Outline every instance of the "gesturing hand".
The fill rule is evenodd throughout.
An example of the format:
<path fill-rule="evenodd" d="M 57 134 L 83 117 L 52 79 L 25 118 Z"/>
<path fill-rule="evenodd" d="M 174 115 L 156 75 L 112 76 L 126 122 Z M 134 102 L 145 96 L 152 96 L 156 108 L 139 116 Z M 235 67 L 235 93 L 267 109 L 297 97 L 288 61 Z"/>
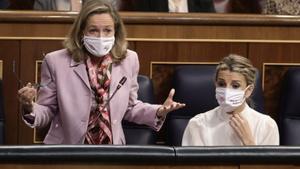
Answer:
<path fill-rule="evenodd" d="M 181 108 L 185 106 L 185 104 L 184 103 L 180 103 L 173 101 L 173 97 L 175 93 L 175 89 L 171 89 L 167 98 L 162 106 L 158 109 L 157 114 L 158 117 L 164 117 L 170 112 L 174 110 L 180 109 Z"/>
<path fill-rule="evenodd" d="M 255 145 L 255 142 L 249 125 L 248 121 L 242 116 L 238 114 L 233 114 L 233 116 L 231 118 L 230 124 L 232 127 L 236 132 L 240 138 L 244 145 Z"/>
<path fill-rule="evenodd" d="M 33 87 L 31 83 L 28 83 L 27 85 L 19 90 L 18 93 L 19 100 L 23 107 L 26 111 L 27 112 L 31 112 L 32 106 L 33 101 L 36 96 L 37 90 Z"/>

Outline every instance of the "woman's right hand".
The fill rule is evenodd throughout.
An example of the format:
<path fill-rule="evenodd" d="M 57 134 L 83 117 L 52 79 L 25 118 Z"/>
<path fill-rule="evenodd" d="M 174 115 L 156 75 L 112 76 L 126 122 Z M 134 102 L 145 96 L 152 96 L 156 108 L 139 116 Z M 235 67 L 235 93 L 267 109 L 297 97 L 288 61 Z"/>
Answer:
<path fill-rule="evenodd" d="M 27 85 L 19 90 L 18 93 L 19 102 L 20 102 L 24 110 L 24 111 L 29 113 L 32 112 L 33 104 L 33 100 L 35 99 L 37 92 L 36 88 L 30 83 L 27 84 Z"/>
<path fill-rule="evenodd" d="M 244 145 L 248 146 L 251 145 L 256 145 L 255 140 L 252 134 L 249 123 L 248 123 L 247 119 L 245 119 L 242 115 L 235 113 L 237 114 L 233 114 L 230 121 L 230 124 L 237 133 L 241 140 L 243 144 Z"/>

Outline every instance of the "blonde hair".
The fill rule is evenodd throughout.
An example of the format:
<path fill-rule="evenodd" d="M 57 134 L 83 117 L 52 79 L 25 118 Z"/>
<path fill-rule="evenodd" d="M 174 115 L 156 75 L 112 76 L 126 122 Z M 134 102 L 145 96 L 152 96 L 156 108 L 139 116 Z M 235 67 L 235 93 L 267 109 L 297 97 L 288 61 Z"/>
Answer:
<path fill-rule="evenodd" d="M 248 85 L 253 85 L 255 84 L 256 76 L 256 69 L 252 64 L 250 60 L 246 58 L 239 55 L 233 54 L 231 54 L 226 57 L 224 57 L 218 65 L 216 69 L 215 81 L 216 80 L 217 80 L 219 72 L 219 71 L 228 70 L 231 72 L 234 72 L 242 74 L 245 77 L 247 86 Z"/>
<path fill-rule="evenodd" d="M 84 60 L 85 54 L 83 43 L 82 44 L 83 31 L 85 28 L 89 17 L 95 14 L 99 14 L 108 13 L 113 18 L 115 30 L 115 43 L 113 47 L 110 52 L 113 58 L 114 62 L 119 62 L 126 57 L 127 45 L 125 28 L 120 16 L 117 12 L 111 5 L 108 1 L 98 0 L 86 0 L 80 12 L 74 22 L 71 28 L 66 40 L 64 41 L 64 45 L 71 55 L 73 59 L 77 62 Z"/>
<path fill-rule="evenodd" d="M 224 57 L 218 65 L 216 69 L 216 70 L 215 80 L 217 80 L 219 72 L 221 71 L 228 70 L 231 72 L 234 72 L 242 74 L 246 80 L 247 87 L 248 85 L 252 85 L 254 90 L 255 85 L 257 69 L 253 66 L 250 60 L 246 58 L 236 54 L 231 54 L 226 57 Z M 255 104 L 251 98 L 250 97 L 246 99 L 246 101 L 250 107 L 255 108 L 256 105 Z"/>

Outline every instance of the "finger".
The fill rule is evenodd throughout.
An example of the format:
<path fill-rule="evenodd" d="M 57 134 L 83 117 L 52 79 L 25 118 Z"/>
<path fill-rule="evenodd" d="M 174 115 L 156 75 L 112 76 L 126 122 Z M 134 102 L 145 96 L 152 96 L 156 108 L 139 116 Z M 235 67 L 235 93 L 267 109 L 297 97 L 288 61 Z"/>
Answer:
<path fill-rule="evenodd" d="M 181 108 L 186 106 L 186 104 L 182 103 L 176 103 L 179 105 L 176 107 Z"/>
<path fill-rule="evenodd" d="M 33 86 L 30 84 L 31 85 L 26 85 L 26 86 L 21 88 L 21 89 L 18 90 L 18 94 L 21 94 L 28 91 L 29 92 L 30 91 L 35 92 L 35 89 L 31 87 Z"/>
<path fill-rule="evenodd" d="M 27 91 L 28 89 L 28 87 L 24 87 L 18 90 L 18 94 L 21 94 Z"/>
<path fill-rule="evenodd" d="M 170 106 L 170 110 L 168 111 L 173 111 L 178 109 L 182 107 L 181 106 L 180 103 L 175 103 L 175 102 Z"/>
<path fill-rule="evenodd" d="M 19 97 L 21 100 L 26 102 L 32 100 L 30 96 L 28 95 L 20 95 L 20 97 Z"/>
<path fill-rule="evenodd" d="M 235 121 L 230 121 L 229 123 L 230 125 L 238 135 L 241 139 L 242 137 L 242 133 L 240 129 L 236 124 L 236 123 L 233 122 Z"/>
<path fill-rule="evenodd" d="M 174 105 L 174 109 L 179 109 L 183 107 L 183 104 L 176 102 Z"/>
<path fill-rule="evenodd" d="M 21 93 L 19 93 L 18 97 L 20 102 L 26 102 L 30 101 L 30 102 L 34 100 L 36 93 L 35 91 L 31 89 L 32 90 L 26 90 Z"/>
<path fill-rule="evenodd" d="M 244 122 L 243 118 L 238 114 L 233 114 L 233 117 L 241 124 L 245 123 Z"/>
<path fill-rule="evenodd" d="M 229 121 L 230 126 L 235 130 L 237 129 L 237 127 L 234 121 Z"/>
<path fill-rule="evenodd" d="M 231 122 L 233 122 L 233 123 L 236 127 L 240 128 L 241 123 L 240 125 L 240 123 L 235 116 L 232 116 L 231 118 Z"/>
<path fill-rule="evenodd" d="M 243 116 L 239 114 L 237 114 L 236 117 L 240 122 L 242 124 L 243 124 L 247 123 L 247 119 L 246 121 Z"/>
<path fill-rule="evenodd" d="M 172 103 L 166 106 L 166 107 L 168 110 L 169 111 L 175 110 L 177 106 L 177 103 L 176 102 L 172 102 Z"/>
<path fill-rule="evenodd" d="M 172 104 L 172 108 L 174 109 L 178 109 L 180 105 L 179 103 L 175 102 Z"/>
<path fill-rule="evenodd" d="M 26 85 L 26 87 L 32 87 L 32 85 L 29 81 Z"/>
<path fill-rule="evenodd" d="M 19 93 L 18 98 L 21 100 L 26 100 L 26 98 L 28 98 L 26 93 L 24 92 L 20 94 Z"/>
<path fill-rule="evenodd" d="M 167 108 L 166 106 L 162 105 L 159 109 L 160 112 L 165 112 Z"/>
<path fill-rule="evenodd" d="M 163 112 L 170 112 L 181 108 L 185 106 L 185 104 L 178 103 L 176 102 L 171 103 L 173 104 L 161 106 L 163 107 L 161 108 Z"/>
<path fill-rule="evenodd" d="M 244 119 L 240 114 L 235 114 L 234 116 L 237 121 L 239 122 L 240 126 L 241 129 L 245 130 L 247 125 L 247 121 L 245 120 Z"/>
<path fill-rule="evenodd" d="M 174 102 L 170 105 L 170 109 L 173 109 L 177 107 L 177 103 L 175 102 Z"/>
<path fill-rule="evenodd" d="M 34 97 L 36 93 L 37 92 L 33 89 L 27 89 L 29 88 L 22 90 L 21 89 L 18 93 L 20 97 Z"/>
<path fill-rule="evenodd" d="M 169 110 L 171 106 L 164 106 L 164 110 L 168 111 Z"/>
<path fill-rule="evenodd" d="M 240 120 L 242 119 L 239 119 L 236 115 L 232 117 L 231 120 L 234 124 L 236 128 L 237 131 L 241 137 L 242 139 L 246 133 L 246 127 Z"/>
<path fill-rule="evenodd" d="M 170 107 L 172 110 L 176 110 L 181 108 L 185 106 L 185 104 L 182 104 L 177 102 L 173 102 L 170 106 Z"/>
<path fill-rule="evenodd" d="M 175 89 L 172 88 L 169 93 L 168 98 L 169 99 L 173 100 L 173 97 L 175 93 Z"/>

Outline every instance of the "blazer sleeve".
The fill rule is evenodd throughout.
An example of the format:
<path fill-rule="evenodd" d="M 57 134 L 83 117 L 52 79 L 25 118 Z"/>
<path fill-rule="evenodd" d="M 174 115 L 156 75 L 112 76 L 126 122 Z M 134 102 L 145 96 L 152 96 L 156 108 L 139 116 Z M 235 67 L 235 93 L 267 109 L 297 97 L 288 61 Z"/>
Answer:
<path fill-rule="evenodd" d="M 133 65 L 131 65 L 133 70 L 132 72 L 131 83 L 129 98 L 129 102 L 127 110 L 125 114 L 124 119 L 128 120 L 129 121 L 134 122 L 138 124 L 144 124 L 149 126 L 155 129 L 155 130 L 159 130 L 161 127 L 163 123 L 164 119 L 161 119 L 157 118 L 156 113 L 158 109 L 161 105 L 157 105 L 145 103 L 139 100 L 137 100 L 137 92 L 139 88 L 137 80 L 137 78 L 139 70 L 139 62 L 137 54 L 136 55 L 135 51 L 131 58 L 132 60 Z"/>
<path fill-rule="evenodd" d="M 29 114 L 33 117 L 33 123 L 31 123 L 27 120 L 25 120 L 29 118 L 23 118 L 23 119 L 28 126 L 32 127 L 36 127 L 38 128 L 47 126 L 52 120 L 54 116 L 57 111 L 57 105 L 56 90 L 54 74 L 53 67 L 51 68 L 49 61 L 50 56 L 48 54 L 43 61 L 41 68 L 41 85 L 46 85 L 41 87 L 38 91 L 38 95 L 36 103 L 33 104 L 33 110 L 34 111 Z"/>

